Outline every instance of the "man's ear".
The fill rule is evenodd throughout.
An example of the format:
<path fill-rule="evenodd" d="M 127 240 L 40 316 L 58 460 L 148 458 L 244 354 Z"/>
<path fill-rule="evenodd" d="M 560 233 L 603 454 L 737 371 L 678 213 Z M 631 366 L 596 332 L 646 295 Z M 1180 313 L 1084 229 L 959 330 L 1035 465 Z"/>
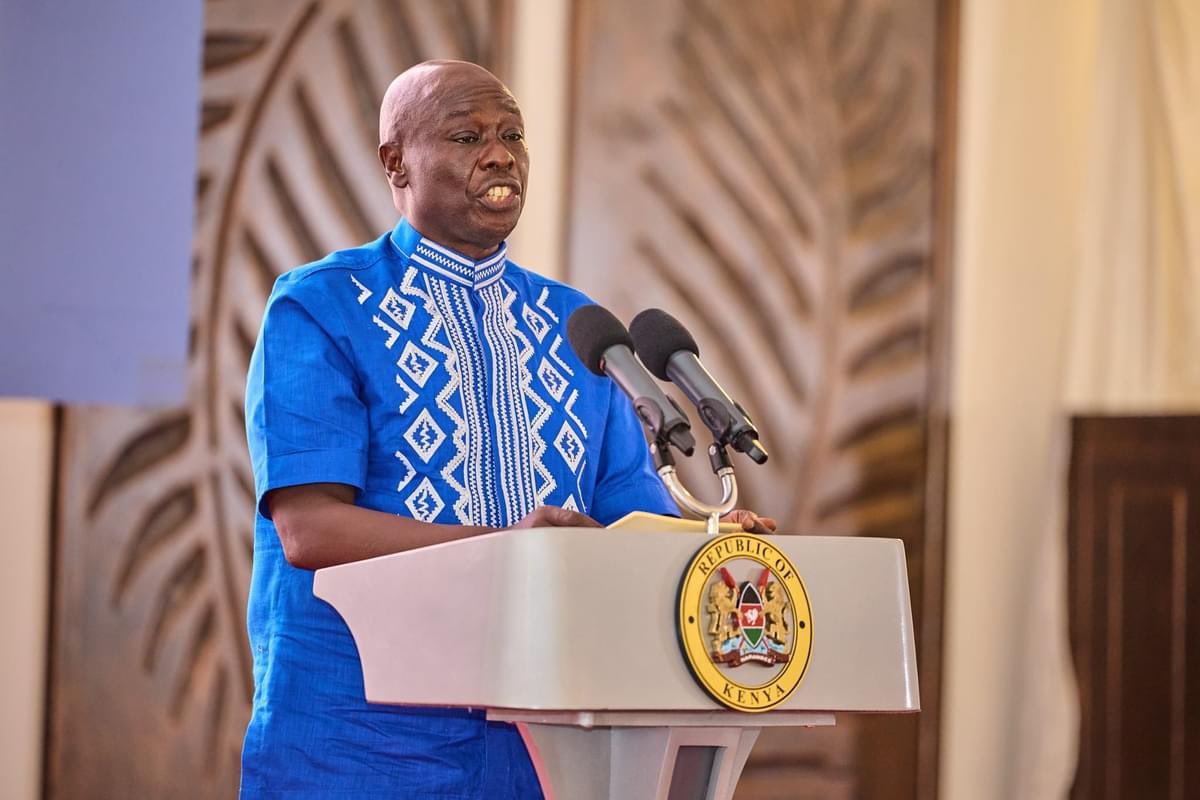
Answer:
<path fill-rule="evenodd" d="M 389 184 L 395 188 L 403 188 L 407 186 L 408 182 L 407 174 L 403 164 L 401 147 L 395 143 L 388 142 L 380 145 L 378 152 L 379 158 L 384 168 Z"/>

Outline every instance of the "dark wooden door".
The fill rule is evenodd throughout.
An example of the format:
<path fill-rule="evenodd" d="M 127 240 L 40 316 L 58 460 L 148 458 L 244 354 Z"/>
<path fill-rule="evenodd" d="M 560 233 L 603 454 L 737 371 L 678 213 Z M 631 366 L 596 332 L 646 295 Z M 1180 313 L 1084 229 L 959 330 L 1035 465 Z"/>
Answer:
<path fill-rule="evenodd" d="M 1200 506 L 1200 416 L 1171 417 L 1083 417 L 1074 419 L 1070 483 L 1069 570 L 1071 639 L 1081 698 L 1080 754 L 1072 798 L 1161 798 L 1171 800 L 1200 797 Z"/>

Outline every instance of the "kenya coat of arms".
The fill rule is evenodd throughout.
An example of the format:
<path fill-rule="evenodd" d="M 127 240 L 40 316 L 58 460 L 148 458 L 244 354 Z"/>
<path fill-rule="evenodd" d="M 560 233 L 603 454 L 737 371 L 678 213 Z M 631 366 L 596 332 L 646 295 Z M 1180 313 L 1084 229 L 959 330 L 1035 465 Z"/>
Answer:
<path fill-rule="evenodd" d="M 693 676 L 714 699 L 732 709 L 755 712 L 770 710 L 784 702 L 800 682 L 808 665 L 812 646 L 812 617 L 806 590 L 797 571 L 783 550 L 770 540 L 743 532 L 710 539 L 691 561 L 680 585 L 677 625 L 681 647 Z"/>
<path fill-rule="evenodd" d="M 788 622 L 786 616 L 789 605 L 784 592 L 777 581 L 771 581 L 771 569 L 763 567 L 755 582 L 745 581 L 739 587 L 727 568 L 721 566 L 717 571 L 718 579 L 710 583 L 709 600 L 706 609 L 709 621 L 708 632 L 711 637 L 711 658 L 716 663 L 737 667 L 748 661 L 769 665 L 788 661 Z"/>

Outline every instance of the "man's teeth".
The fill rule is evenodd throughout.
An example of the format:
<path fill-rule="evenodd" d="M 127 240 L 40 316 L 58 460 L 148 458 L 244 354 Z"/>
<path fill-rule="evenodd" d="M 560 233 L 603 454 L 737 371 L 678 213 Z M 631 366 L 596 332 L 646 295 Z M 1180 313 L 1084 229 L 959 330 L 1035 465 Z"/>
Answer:
<path fill-rule="evenodd" d="M 511 187 L 503 186 L 494 186 L 487 190 L 486 195 L 489 200 L 496 201 L 501 201 L 507 199 L 512 193 Z"/>

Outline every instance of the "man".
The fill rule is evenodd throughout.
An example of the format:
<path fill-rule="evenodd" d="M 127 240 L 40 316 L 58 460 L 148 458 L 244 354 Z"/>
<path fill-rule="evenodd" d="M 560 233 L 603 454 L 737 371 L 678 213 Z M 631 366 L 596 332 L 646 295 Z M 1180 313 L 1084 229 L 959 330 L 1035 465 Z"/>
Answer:
<path fill-rule="evenodd" d="M 653 470 L 632 407 L 610 381 L 591 375 L 570 351 L 562 336 L 566 318 L 588 299 L 571 288 L 528 272 L 507 260 L 504 241 L 519 219 L 527 184 L 528 158 L 520 112 L 508 89 L 482 67 L 461 62 L 426 62 L 403 73 L 389 86 L 381 107 L 379 156 L 401 219 L 395 229 L 369 245 L 334 254 L 280 277 L 269 301 L 247 381 L 247 429 L 259 501 L 248 619 L 256 688 L 243 754 L 243 797 L 433 798 L 451 800 L 541 797 L 522 739 L 512 726 L 487 722 L 482 710 L 375 707 L 365 703 L 357 653 L 349 631 L 333 609 L 312 596 L 312 569 L 509 528 L 552 526 L 599 527 L 633 510 L 678 513 Z M 758 518 L 739 512 L 748 527 Z"/>

